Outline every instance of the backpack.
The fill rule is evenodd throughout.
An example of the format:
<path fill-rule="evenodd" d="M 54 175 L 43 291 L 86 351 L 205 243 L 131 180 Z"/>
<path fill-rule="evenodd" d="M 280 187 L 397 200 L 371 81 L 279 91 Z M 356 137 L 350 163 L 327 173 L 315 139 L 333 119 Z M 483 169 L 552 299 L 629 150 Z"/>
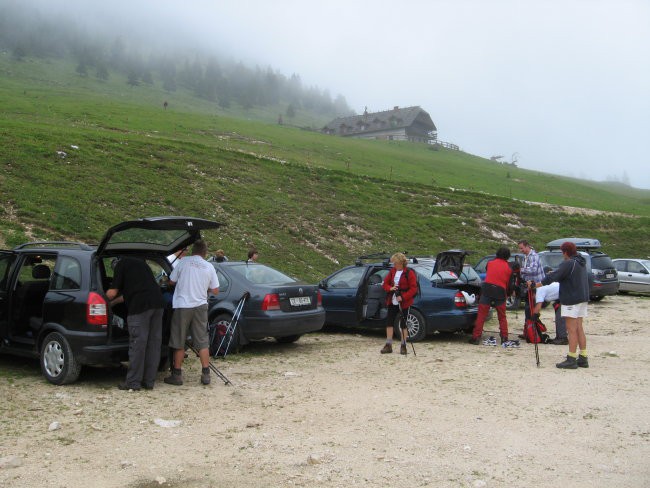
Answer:
<path fill-rule="evenodd" d="M 511 269 L 511 274 L 508 282 L 506 291 L 508 297 L 519 291 L 521 279 L 520 270 L 520 266 L 518 262 L 514 261 L 515 262 L 508 262 Z"/>
<path fill-rule="evenodd" d="M 217 324 L 208 324 L 209 346 L 209 352 L 210 356 L 215 357 L 219 355 L 224 356 L 227 340 L 224 340 L 227 332 L 227 326 L 222 323 Z"/>
<path fill-rule="evenodd" d="M 546 333 L 547 329 L 545 325 L 538 319 L 532 318 L 534 319 L 527 319 L 525 323 L 524 333 L 526 337 L 526 342 L 531 343 L 546 343 L 550 342 L 550 336 Z"/>

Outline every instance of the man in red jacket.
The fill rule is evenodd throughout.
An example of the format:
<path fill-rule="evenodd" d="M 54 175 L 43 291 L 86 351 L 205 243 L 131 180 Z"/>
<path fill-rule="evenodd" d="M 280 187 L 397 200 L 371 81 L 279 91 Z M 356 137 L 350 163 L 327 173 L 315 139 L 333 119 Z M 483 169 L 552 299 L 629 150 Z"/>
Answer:
<path fill-rule="evenodd" d="M 406 341 L 408 337 L 407 322 L 409 308 L 412 304 L 417 291 L 417 281 L 416 272 L 407 267 L 408 260 L 403 253 L 395 253 L 390 260 L 393 265 L 383 282 L 383 289 L 387 292 L 386 303 L 388 310 L 387 322 L 386 328 L 387 340 L 385 346 L 379 351 L 383 354 L 392 353 L 393 325 L 396 318 L 400 313 L 400 322 L 401 339 L 400 354 L 407 355 Z"/>
<path fill-rule="evenodd" d="M 508 261 L 510 257 L 510 252 L 507 247 L 501 246 L 496 253 L 496 258 L 489 262 L 488 261 L 486 277 L 482 285 L 477 317 L 471 338 L 468 343 L 478 345 L 483 331 L 483 326 L 491 306 L 496 309 L 500 328 L 501 344 L 507 346 L 507 344 L 511 344 L 508 339 L 508 327 L 506 315 L 506 305 L 507 287 L 512 271 Z M 493 345 L 497 345 L 495 341 Z"/>

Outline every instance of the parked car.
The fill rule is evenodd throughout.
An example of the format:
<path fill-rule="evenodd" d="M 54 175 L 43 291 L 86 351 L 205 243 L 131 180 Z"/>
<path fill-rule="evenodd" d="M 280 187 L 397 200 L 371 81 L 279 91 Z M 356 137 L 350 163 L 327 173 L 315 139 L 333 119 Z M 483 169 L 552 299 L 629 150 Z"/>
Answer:
<path fill-rule="evenodd" d="M 564 242 L 573 242 L 576 246 L 581 255 L 585 258 L 586 262 L 590 286 L 590 300 L 595 301 L 599 301 L 608 295 L 614 295 L 618 293 L 619 285 L 618 273 L 610 257 L 600 250 L 601 246 L 600 242 L 596 239 L 580 238 L 561 238 L 547 243 L 547 250 L 539 253 L 541 262 L 547 274 L 556 269 L 563 260 L 563 256 L 560 247 Z"/>
<path fill-rule="evenodd" d="M 618 273 L 618 277 L 620 285 L 619 290 L 620 293 L 629 292 L 637 292 L 646 293 L 650 292 L 650 260 L 646 259 L 622 259 L 613 259 L 612 261 Z"/>
<path fill-rule="evenodd" d="M 209 297 L 208 306 L 209 321 L 212 326 L 228 326 L 244 293 L 249 294 L 244 303 L 229 349 L 231 351 L 252 341 L 272 337 L 282 343 L 296 342 L 303 334 L 320 330 L 325 322 L 325 315 L 319 290 L 317 285 L 304 283 L 288 276 L 277 270 L 264 264 L 229 261 L 219 263 L 213 262 L 220 282 L 219 295 Z"/>
<path fill-rule="evenodd" d="M 522 289 L 516 289 L 511 295 L 506 298 L 506 308 L 509 310 L 516 310 L 520 308 L 523 300 L 527 298 L 526 294 L 522 293 Z M 496 258 L 496 254 L 491 254 L 480 259 L 474 267 L 474 269 L 482 280 L 484 280 L 486 275 L 488 262 Z M 525 259 L 525 255 L 522 253 L 513 253 L 509 259 L 509 263 L 518 262 L 520 267 Z"/>
<path fill-rule="evenodd" d="M 462 250 L 452 250 L 438 254 L 433 269 L 426 263 L 415 263 L 408 266 L 416 272 L 418 284 L 418 292 L 411 307 L 407 321 L 409 337 L 411 341 L 419 341 L 436 331 L 452 331 L 461 330 L 470 331 L 473 327 L 478 311 L 477 302 L 470 306 L 462 292 L 478 295 L 481 290 L 470 284 L 459 284 L 457 278 L 446 280 L 435 276 L 449 272 L 460 275 L 467 252 Z M 385 306 L 386 293 L 382 286 L 383 280 L 392 265 L 388 255 L 361 256 L 354 265 L 344 267 L 321 281 L 319 285 L 326 314 L 326 324 L 373 329 L 383 329 L 386 325 L 387 310 Z"/>
<path fill-rule="evenodd" d="M 40 358 L 41 371 L 49 382 L 59 385 L 76 381 L 83 365 L 116 365 L 128 359 L 129 338 L 124 305 L 109 307 L 104 292 L 110 288 L 113 275 L 112 262 L 118 256 L 134 256 L 145 260 L 156 277 L 171 271 L 167 256 L 177 250 L 188 246 L 201 237 L 201 230 L 218 228 L 220 223 L 188 217 L 155 217 L 124 222 L 109 229 L 98 246 L 69 242 L 33 242 L 20 245 L 12 250 L 0 251 L 0 352 Z M 164 314 L 163 345 L 161 351 L 164 362 L 168 354 L 167 342 L 171 313 L 170 307 Z M 166 284 L 161 280 L 161 290 L 166 291 Z"/>

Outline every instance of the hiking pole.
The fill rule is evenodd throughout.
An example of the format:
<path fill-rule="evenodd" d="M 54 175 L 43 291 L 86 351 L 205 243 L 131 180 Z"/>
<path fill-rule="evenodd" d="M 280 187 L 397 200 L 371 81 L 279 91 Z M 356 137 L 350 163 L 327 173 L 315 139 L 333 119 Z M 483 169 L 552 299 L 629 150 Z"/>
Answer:
<path fill-rule="evenodd" d="M 406 328 L 407 340 L 408 338 L 408 321 L 407 319 L 409 314 L 410 308 L 410 306 L 408 310 L 407 308 L 407 312 L 406 317 L 403 316 L 403 312 L 399 315 L 401 315 L 400 320 L 404 320 L 407 327 Z M 414 345 L 412 340 L 408 341 L 411 343 L 413 353 L 416 358 L 417 355 L 415 351 L 414 346 Z"/>
<path fill-rule="evenodd" d="M 534 307 L 533 292 L 532 288 L 528 288 L 528 296 L 529 306 L 531 318 L 531 325 L 534 330 L 534 345 L 536 361 L 536 365 L 539 369 L 540 365 L 540 362 L 538 345 L 539 341 L 539 333 L 537 325 L 534 318 Z"/>
<path fill-rule="evenodd" d="M 226 332 L 220 342 L 219 347 L 217 350 L 217 354 L 221 349 L 227 337 L 228 337 L 228 341 L 224 350 L 223 358 L 225 358 L 227 354 L 239 321 L 241 316 L 245 301 L 250 295 L 249 291 L 245 291 L 238 303 L 236 307 L 231 320 L 228 325 Z"/>
<path fill-rule="evenodd" d="M 210 369 L 223 381 L 226 386 L 233 383 L 220 371 L 214 365 L 210 360 L 208 360 Z M 199 352 L 190 342 L 186 341 L 186 346 L 194 352 L 196 356 L 200 358 Z"/>

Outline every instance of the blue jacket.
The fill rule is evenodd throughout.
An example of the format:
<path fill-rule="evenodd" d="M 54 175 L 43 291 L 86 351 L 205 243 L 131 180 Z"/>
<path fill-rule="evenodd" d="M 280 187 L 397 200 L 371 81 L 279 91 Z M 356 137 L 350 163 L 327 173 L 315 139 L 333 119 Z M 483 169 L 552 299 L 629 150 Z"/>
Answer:
<path fill-rule="evenodd" d="M 582 255 L 578 254 L 566 260 L 564 260 L 556 270 L 546 276 L 540 283 L 547 285 L 553 282 L 558 282 L 560 286 L 559 296 L 561 305 L 573 305 L 589 301 L 589 282 L 585 259 Z"/>

